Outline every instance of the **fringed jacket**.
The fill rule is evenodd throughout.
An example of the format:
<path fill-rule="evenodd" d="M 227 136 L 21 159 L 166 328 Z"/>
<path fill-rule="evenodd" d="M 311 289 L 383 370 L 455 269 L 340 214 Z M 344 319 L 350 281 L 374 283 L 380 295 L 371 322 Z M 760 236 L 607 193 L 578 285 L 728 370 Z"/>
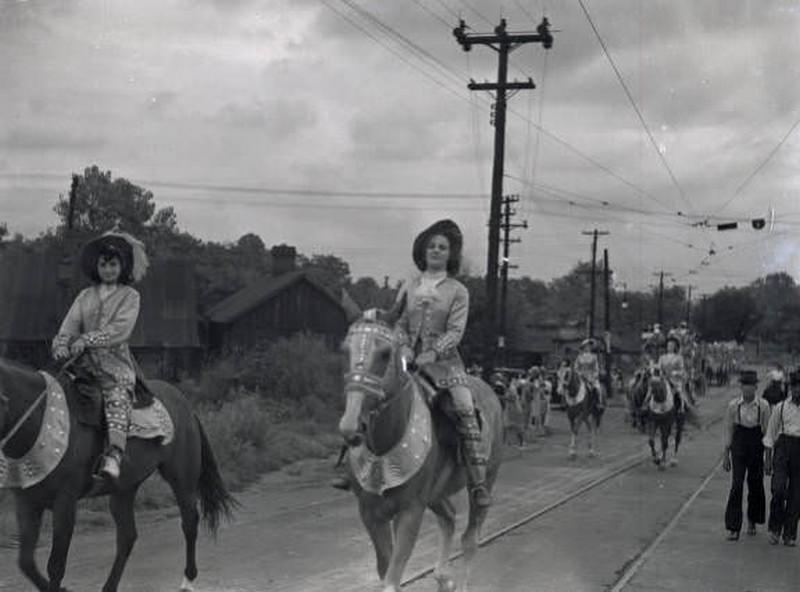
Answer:
<path fill-rule="evenodd" d="M 400 341 L 413 349 L 416 354 L 429 351 L 435 352 L 437 362 L 446 362 L 465 373 L 457 348 L 465 332 L 469 308 L 469 296 L 467 288 L 454 278 L 446 276 L 427 287 L 423 284 L 421 275 L 407 284 L 407 303 L 405 309 L 398 322 L 396 330 Z"/>
<path fill-rule="evenodd" d="M 132 388 L 135 383 L 135 369 L 128 342 L 137 321 L 140 305 L 140 297 L 138 292 L 130 286 L 122 285 L 105 297 L 101 297 L 99 289 L 97 285 L 81 290 L 63 321 L 58 333 L 53 341 L 53 348 L 62 346 L 66 347 L 78 337 L 82 337 L 86 344 L 87 355 L 93 370 L 99 371 L 101 382 L 109 380 L 127 388 Z"/>

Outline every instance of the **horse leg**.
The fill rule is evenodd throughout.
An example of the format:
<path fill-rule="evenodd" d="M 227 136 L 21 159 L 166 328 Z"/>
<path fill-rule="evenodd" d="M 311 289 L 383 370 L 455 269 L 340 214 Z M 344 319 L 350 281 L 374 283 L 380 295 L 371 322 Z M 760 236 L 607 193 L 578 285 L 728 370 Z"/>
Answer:
<path fill-rule="evenodd" d="M 569 455 L 570 459 L 576 459 L 576 440 L 579 427 L 578 419 L 570 417 L 569 419 L 571 436 L 569 448 Z"/>
<path fill-rule="evenodd" d="M 35 560 L 35 552 L 39 537 L 43 511 L 43 507 L 35 506 L 18 494 L 16 498 L 16 512 L 19 534 L 19 542 L 18 565 L 23 574 L 31 581 L 38 590 L 45 592 L 48 588 L 48 581 L 39 570 Z"/>
<path fill-rule="evenodd" d="M 116 553 L 114 563 L 107 579 L 102 589 L 103 592 L 116 592 L 123 572 L 132 549 L 137 538 L 134 509 L 134 501 L 137 488 L 113 493 L 110 497 L 109 507 L 116 526 Z"/>
<path fill-rule="evenodd" d="M 677 415 L 675 424 L 676 430 L 674 440 L 674 454 L 672 459 L 670 463 L 672 467 L 678 465 L 678 452 L 680 444 L 682 439 L 682 435 L 684 426 L 684 419 L 681 415 Z"/>
<path fill-rule="evenodd" d="M 366 528 L 371 539 L 376 556 L 377 568 L 379 578 L 383 581 L 386 575 L 393 551 L 393 544 L 394 536 L 391 522 L 387 521 L 383 521 L 377 522 L 373 519 L 366 520 L 362 512 L 362 521 Z"/>
<path fill-rule="evenodd" d="M 449 572 L 448 568 L 455 528 L 455 510 L 451 502 L 445 498 L 429 506 L 436 516 L 440 532 L 439 556 L 434 571 L 434 577 L 438 585 L 438 592 L 453 592 L 455 589 L 455 584 Z"/>
<path fill-rule="evenodd" d="M 414 503 L 411 507 L 400 512 L 394 519 L 395 544 L 384 580 L 384 592 L 399 592 L 403 573 L 417 539 L 425 507 L 418 503 Z"/>
<path fill-rule="evenodd" d="M 588 429 L 589 439 L 589 453 L 588 453 L 590 457 L 596 457 L 597 453 L 595 449 L 595 439 L 597 432 L 597 427 L 592 423 L 591 418 L 587 418 L 586 424 Z"/>
<path fill-rule="evenodd" d="M 657 454 L 655 446 L 655 434 L 656 430 L 655 419 L 651 417 L 648 427 L 648 440 L 649 446 L 651 450 L 652 458 L 653 462 L 658 466 L 660 464 L 660 460 Z"/>
<path fill-rule="evenodd" d="M 669 444 L 669 437 L 671 430 L 671 426 L 667 421 L 663 421 L 660 426 L 660 436 L 662 453 L 661 456 L 661 461 L 658 468 L 662 470 L 666 467 Z"/>
<path fill-rule="evenodd" d="M 67 558 L 74 530 L 77 506 L 77 500 L 70 492 L 57 498 L 53 507 L 53 526 L 52 545 L 47 567 L 49 583 L 47 588 L 48 592 L 62 592 L 61 583 L 65 574 Z"/>
<path fill-rule="evenodd" d="M 462 570 L 460 580 L 459 592 L 467 592 L 469 580 L 471 576 L 471 572 L 472 564 L 478 548 L 478 539 L 483 522 L 487 514 L 488 508 L 478 508 L 470 498 L 467 528 L 462 535 L 461 541 L 463 557 Z"/>

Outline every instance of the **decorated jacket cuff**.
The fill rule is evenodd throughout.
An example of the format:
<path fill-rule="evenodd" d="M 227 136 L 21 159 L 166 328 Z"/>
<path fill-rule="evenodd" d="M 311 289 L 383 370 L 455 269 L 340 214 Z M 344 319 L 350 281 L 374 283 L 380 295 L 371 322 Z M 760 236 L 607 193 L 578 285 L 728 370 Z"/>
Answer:
<path fill-rule="evenodd" d="M 100 330 L 94 331 L 82 335 L 82 339 L 86 342 L 87 346 L 92 347 L 101 347 L 109 345 L 110 341 L 110 337 L 108 333 Z"/>
<path fill-rule="evenodd" d="M 436 339 L 431 347 L 436 353 L 439 358 L 445 357 L 448 354 L 454 349 L 457 344 L 457 340 L 450 334 L 445 334 Z"/>

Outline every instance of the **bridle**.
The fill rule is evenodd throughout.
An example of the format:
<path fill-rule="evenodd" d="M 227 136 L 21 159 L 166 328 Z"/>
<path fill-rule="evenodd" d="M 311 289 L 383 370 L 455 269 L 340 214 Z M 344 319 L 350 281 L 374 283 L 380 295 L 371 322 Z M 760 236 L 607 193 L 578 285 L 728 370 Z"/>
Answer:
<path fill-rule="evenodd" d="M 383 386 L 384 377 L 366 369 L 367 358 L 370 351 L 369 341 L 377 338 L 395 346 L 395 334 L 389 326 L 379 322 L 364 322 L 351 327 L 345 341 L 354 344 L 357 357 L 353 365 L 355 369 L 345 374 L 345 390 L 359 390 L 369 396 L 376 397 L 381 404 L 386 404 L 387 396 Z"/>

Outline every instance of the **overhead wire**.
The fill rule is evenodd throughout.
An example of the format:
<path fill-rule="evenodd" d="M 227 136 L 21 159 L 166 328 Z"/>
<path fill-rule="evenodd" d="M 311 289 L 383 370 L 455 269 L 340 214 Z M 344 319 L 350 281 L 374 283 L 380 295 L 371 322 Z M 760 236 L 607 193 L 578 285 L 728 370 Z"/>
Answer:
<path fill-rule="evenodd" d="M 720 214 L 741 194 L 744 189 L 752 180 L 770 161 L 793 133 L 800 123 L 800 119 L 797 119 L 773 149 L 769 153 L 756 167 L 740 184 L 729 199 L 727 199 L 719 209 L 718 212 Z"/>
<path fill-rule="evenodd" d="M 666 170 L 673 184 L 677 189 L 681 198 L 691 211 L 694 207 L 689 200 L 666 159 L 661 149 L 655 139 L 640 109 L 628 87 L 619 69 L 611 55 L 605 42 L 591 16 L 583 0 L 577 0 L 593 31 L 604 53 L 640 122 L 644 129 L 659 159 Z"/>

